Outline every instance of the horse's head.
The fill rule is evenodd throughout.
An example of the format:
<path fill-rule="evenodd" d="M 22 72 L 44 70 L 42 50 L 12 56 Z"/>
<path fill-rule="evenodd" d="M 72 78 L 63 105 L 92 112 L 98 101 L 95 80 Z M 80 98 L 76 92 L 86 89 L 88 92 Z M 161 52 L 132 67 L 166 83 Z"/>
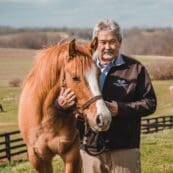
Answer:
<path fill-rule="evenodd" d="M 74 39 L 68 43 L 67 49 L 68 49 L 67 53 L 65 57 L 64 63 L 62 62 L 61 80 L 63 85 L 65 82 L 65 85 L 75 92 L 77 105 L 76 103 L 78 111 L 82 112 L 91 128 L 95 131 L 104 131 L 108 129 L 111 121 L 111 114 L 104 102 L 104 101 L 101 96 L 101 92 L 99 88 L 98 80 L 99 76 L 98 69 L 95 63 L 92 58 L 92 53 L 97 47 L 97 39 L 92 40 L 90 44 L 81 46 L 81 45 L 76 44 Z"/>

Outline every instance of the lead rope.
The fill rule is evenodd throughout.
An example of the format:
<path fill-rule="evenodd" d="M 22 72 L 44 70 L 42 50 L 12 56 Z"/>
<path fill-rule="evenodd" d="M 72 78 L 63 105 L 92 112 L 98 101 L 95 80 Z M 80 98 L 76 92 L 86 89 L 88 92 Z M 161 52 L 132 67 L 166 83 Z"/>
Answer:
<path fill-rule="evenodd" d="M 99 137 L 99 132 L 93 132 L 95 133 L 95 137 L 97 137 L 100 143 L 103 144 L 100 150 L 99 148 L 99 151 L 92 151 L 92 148 L 95 148 L 87 144 L 88 137 L 88 133 L 89 129 L 88 130 L 88 125 L 86 117 L 85 116 L 84 123 L 84 135 L 82 143 L 83 146 L 85 151 L 90 155 L 95 156 L 102 154 L 105 150 L 106 152 L 106 147 L 103 139 Z"/>
<path fill-rule="evenodd" d="M 86 119 L 85 117 L 84 124 L 84 133 L 83 144 L 86 145 L 87 143 L 87 133 L 88 131 Z"/>

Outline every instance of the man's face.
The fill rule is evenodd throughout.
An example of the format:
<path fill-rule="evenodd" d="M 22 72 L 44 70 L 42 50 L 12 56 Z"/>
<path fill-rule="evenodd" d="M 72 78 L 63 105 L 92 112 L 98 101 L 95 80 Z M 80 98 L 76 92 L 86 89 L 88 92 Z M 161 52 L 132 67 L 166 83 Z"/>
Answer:
<path fill-rule="evenodd" d="M 119 52 L 120 46 L 121 45 L 116 36 L 115 33 L 107 31 L 101 31 L 100 33 L 99 31 L 98 38 L 98 45 L 97 52 L 98 50 L 99 60 L 100 60 L 102 64 L 106 65 L 110 63 L 114 58 L 116 58 Z"/>

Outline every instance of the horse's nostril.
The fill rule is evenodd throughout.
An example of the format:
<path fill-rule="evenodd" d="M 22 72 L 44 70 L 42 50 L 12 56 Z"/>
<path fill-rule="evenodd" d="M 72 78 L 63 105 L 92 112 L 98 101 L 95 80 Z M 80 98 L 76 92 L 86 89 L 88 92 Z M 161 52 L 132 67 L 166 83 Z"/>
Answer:
<path fill-rule="evenodd" d="M 103 124 L 103 120 L 101 115 L 98 115 L 96 119 L 96 122 L 98 126 L 102 126 Z"/>

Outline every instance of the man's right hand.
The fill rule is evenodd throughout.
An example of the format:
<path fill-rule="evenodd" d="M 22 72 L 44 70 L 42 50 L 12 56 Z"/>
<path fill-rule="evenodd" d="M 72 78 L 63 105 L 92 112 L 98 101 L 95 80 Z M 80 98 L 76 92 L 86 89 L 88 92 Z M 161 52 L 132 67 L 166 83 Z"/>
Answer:
<path fill-rule="evenodd" d="M 75 103 L 76 96 L 75 95 L 73 91 L 72 92 L 70 88 L 66 88 L 62 87 L 58 98 L 57 97 L 57 102 L 59 103 L 57 103 L 62 109 L 66 110 L 73 106 Z"/>

